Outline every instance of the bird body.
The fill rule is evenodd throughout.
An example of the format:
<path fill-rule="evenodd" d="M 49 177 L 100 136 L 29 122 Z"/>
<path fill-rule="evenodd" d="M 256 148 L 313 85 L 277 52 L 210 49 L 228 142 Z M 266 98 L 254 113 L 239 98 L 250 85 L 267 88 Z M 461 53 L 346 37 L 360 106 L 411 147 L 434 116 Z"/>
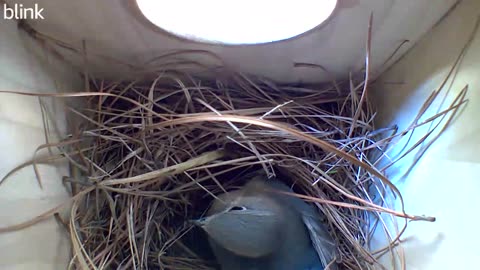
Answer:
<path fill-rule="evenodd" d="M 223 270 L 323 270 L 328 263 L 334 259 L 334 244 L 319 216 L 313 207 L 297 197 L 285 194 L 292 192 L 288 187 L 276 180 L 265 180 L 261 177 L 256 177 L 239 190 L 219 195 L 210 208 L 206 216 L 197 222 L 209 236 L 210 245 L 220 265 Z"/>

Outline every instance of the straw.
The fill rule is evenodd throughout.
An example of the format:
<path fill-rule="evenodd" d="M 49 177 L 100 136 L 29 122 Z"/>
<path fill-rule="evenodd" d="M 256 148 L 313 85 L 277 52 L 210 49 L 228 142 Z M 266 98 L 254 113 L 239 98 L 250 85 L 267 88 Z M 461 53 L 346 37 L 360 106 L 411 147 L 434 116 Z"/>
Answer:
<path fill-rule="evenodd" d="M 73 254 L 69 268 L 75 269 L 216 269 L 215 261 L 204 238 L 188 221 L 202 215 L 217 195 L 243 185 L 252 171 L 263 170 L 270 176 L 279 178 L 296 191 L 294 195 L 313 204 L 324 217 L 336 244 L 338 257 L 333 263 L 344 269 L 397 268 L 379 264 L 378 259 L 388 253 L 405 265 L 401 245 L 407 222 L 397 230 L 390 230 L 389 223 L 399 217 L 404 220 L 432 221 L 436 218 L 407 213 L 400 192 L 384 174 L 385 170 L 416 149 L 424 152 L 453 119 L 466 102 L 467 87 L 445 108 L 425 118 L 426 112 L 434 108 L 445 83 L 429 97 L 410 126 L 405 131 L 398 131 L 396 127 L 378 129 L 374 126 L 376 113 L 368 97 L 370 41 L 368 34 L 366 67 L 363 79 L 351 79 L 322 85 L 281 85 L 269 80 L 216 67 L 206 69 L 212 76 L 208 79 L 174 67 L 171 61 L 181 56 L 181 51 L 153 58 L 148 64 L 156 63 L 154 77 L 148 76 L 141 80 L 107 81 L 90 76 L 85 92 L 38 94 L 1 90 L 0 94 L 15 94 L 63 99 L 81 99 L 87 106 L 80 107 L 68 106 L 68 113 L 82 119 L 82 123 L 70 123 L 72 133 L 59 142 L 49 141 L 37 149 L 57 149 L 46 155 L 37 154 L 30 163 L 21 164 L 0 181 L 0 185 L 18 170 L 33 164 L 40 186 L 42 181 L 36 165 L 69 159 L 73 174 L 62 180 L 72 194 L 71 200 L 22 223 L 0 229 L 0 233 L 23 229 L 53 216 L 64 225 L 70 236 Z M 402 137 L 410 135 L 416 128 L 432 123 L 429 131 L 398 156 L 392 157 L 389 153 Z M 383 232 L 391 244 L 379 250 L 370 250 L 374 232 Z M 52 48 L 59 45 L 75 50 L 72 46 L 36 32 L 36 37 Z M 389 207 L 389 196 L 397 197 L 401 204 L 400 211 Z M 57 213 L 64 207 L 71 207 L 69 220 L 63 220 Z M 451 78 L 460 61 L 456 61 L 445 81 Z M 186 54 L 205 54 L 205 51 L 185 51 Z M 87 50 L 78 49 L 79 54 Z"/>

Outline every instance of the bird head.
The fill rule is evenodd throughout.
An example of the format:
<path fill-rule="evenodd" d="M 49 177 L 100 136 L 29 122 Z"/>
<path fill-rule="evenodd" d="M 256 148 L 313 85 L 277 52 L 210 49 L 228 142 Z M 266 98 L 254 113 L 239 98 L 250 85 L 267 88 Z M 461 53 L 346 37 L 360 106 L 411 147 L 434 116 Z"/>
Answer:
<path fill-rule="evenodd" d="M 282 242 L 282 230 L 287 219 L 284 214 L 283 207 L 270 197 L 263 193 L 251 193 L 243 191 L 233 191 L 219 196 L 214 202 L 205 217 L 204 217 L 193 222 L 202 228 L 208 235 L 212 241 L 224 248 L 238 255 L 252 258 L 266 256 L 274 252 Z"/>

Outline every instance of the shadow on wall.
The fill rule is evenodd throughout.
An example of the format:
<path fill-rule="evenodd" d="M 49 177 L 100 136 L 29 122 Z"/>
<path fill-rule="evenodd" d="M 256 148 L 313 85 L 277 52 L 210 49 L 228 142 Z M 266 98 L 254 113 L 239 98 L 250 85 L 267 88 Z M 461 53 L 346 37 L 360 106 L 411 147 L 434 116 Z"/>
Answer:
<path fill-rule="evenodd" d="M 417 124 L 426 121 L 437 114 L 450 108 L 469 87 L 469 81 L 476 78 L 471 76 L 478 67 L 470 64 L 465 58 L 470 59 L 472 55 L 468 53 L 473 46 L 479 46 L 476 37 L 478 30 L 478 25 L 474 24 L 476 17 L 467 22 L 468 27 L 462 27 L 463 31 L 453 31 L 456 39 L 448 42 L 437 42 L 432 41 L 437 29 L 442 32 L 441 25 L 433 30 L 433 34 L 427 36 L 414 49 L 376 81 L 373 86 L 373 102 L 377 105 L 378 117 L 375 122 L 381 127 L 396 126 L 402 131 L 412 125 L 417 117 Z M 460 111 L 451 117 L 439 118 L 408 133 L 388 152 L 391 157 L 398 157 L 407 149 L 412 146 L 428 133 L 432 132 L 431 137 L 438 136 L 441 142 L 436 144 L 444 144 L 455 139 L 456 135 L 462 133 L 442 132 L 442 128 L 455 122 L 464 112 L 466 106 L 462 106 Z M 422 151 L 429 147 L 429 141 L 423 143 L 401 161 L 387 171 L 390 175 L 403 180 L 413 168 L 409 168 L 405 173 L 405 166 L 414 165 L 423 154 Z M 427 109 L 422 112 L 422 108 L 436 90 L 439 94 Z M 403 170 L 404 174 L 399 177 L 401 172 L 397 169 Z M 449 32 L 441 34 L 449 36 Z M 431 131 L 437 127 L 438 131 Z M 469 118 L 468 114 L 462 117 Z M 433 42 L 435 47 L 431 48 Z"/>

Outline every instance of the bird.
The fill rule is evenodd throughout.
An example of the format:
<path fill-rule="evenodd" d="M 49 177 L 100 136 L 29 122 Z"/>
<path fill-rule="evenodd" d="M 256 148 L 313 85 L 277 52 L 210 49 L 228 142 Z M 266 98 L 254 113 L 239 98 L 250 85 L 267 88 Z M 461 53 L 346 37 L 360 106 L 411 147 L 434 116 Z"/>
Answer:
<path fill-rule="evenodd" d="M 335 243 L 320 215 L 313 206 L 299 198 L 285 193 L 292 193 L 291 189 L 283 183 L 274 179 L 269 179 L 261 174 L 257 174 L 240 189 L 218 195 L 211 205 L 204 217 L 194 220 L 194 224 L 200 227 L 207 235 L 210 246 L 222 270 L 323 270 L 335 260 Z"/>

